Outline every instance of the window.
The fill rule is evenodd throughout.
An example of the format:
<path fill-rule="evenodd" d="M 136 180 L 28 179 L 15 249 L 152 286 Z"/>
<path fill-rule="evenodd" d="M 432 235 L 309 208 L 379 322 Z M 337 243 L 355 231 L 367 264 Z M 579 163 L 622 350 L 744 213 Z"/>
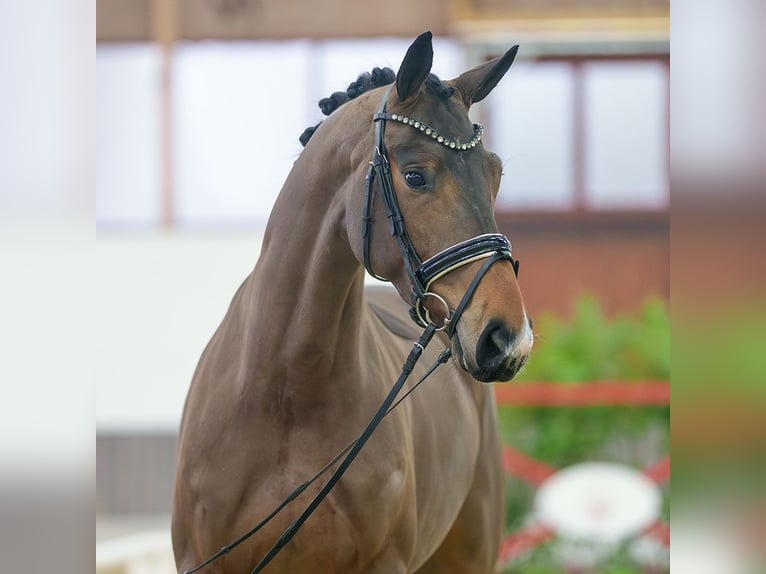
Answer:
<path fill-rule="evenodd" d="M 183 43 L 176 49 L 174 86 L 175 102 L 174 132 L 175 156 L 175 220 L 182 225 L 265 222 L 284 181 L 301 149 L 298 137 L 307 124 L 305 100 L 309 78 L 306 72 L 306 51 L 304 42 L 270 43 L 215 44 Z"/>
<path fill-rule="evenodd" d="M 160 171 L 159 102 L 160 62 L 159 51 L 154 45 L 107 46 L 98 48 L 96 62 L 96 193 L 97 219 L 99 223 L 113 224 L 154 225 L 160 220 Z"/>
<path fill-rule="evenodd" d="M 609 58 L 589 59 L 557 58 L 517 64 L 487 101 L 490 145 L 504 161 L 504 176 L 498 201 L 498 209 L 564 210 L 665 209 L 668 203 L 668 58 Z"/>
<path fill-rule="evenodd" d="M 509 207 L 562 209 L 572 207 L 571 184 L 572 180 L 573 106 L 571 91 L 573 72 L 571 65 L 561 62 L 538 64 L 522 62 L 511 70 L 486 102 L 490 105 L 492 130 L 488 130 L 488 146 L 499 155 L 505 165 L 499 200 L 500 205 Z"/>

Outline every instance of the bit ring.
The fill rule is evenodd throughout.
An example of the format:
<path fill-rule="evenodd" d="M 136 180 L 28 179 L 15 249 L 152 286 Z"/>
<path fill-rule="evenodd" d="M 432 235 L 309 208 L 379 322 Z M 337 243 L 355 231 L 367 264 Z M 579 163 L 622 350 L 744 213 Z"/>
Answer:
<path fill-rule="evenodd" d="M 422 294 L 418 299 L 415 306 L 416 312 L 418 316 L 423 323 L 433 325 L 437 331 L 443 331 L 448 327 L 452 318 L 452 311 L 444 298 L 436 293 L 428 291 Z M 425 307 L 423 304 L 423 300 L 428 297 L 434 298 L 442 304 L 446 310 L 445 317 L 441 325 L 437 326 L 432 320 L 430 312 Z"/>

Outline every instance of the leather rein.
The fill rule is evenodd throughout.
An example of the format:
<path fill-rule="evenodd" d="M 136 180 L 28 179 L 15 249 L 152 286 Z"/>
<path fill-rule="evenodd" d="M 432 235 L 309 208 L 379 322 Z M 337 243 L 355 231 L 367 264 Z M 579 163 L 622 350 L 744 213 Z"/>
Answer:
<path fill-rule="evenodd" d="M 406 271 L 412 284 L 410 317 L 425 330 L 413 345 L 397 380 L 364 430 L 311 478 L 298 486 L 268 515 L 255 526 L 193 568 L 185 570 L 183 574 L 192 574 L 215 561 L 255 534 L 322 475 L 340 461 L 338 466 L 325 484 L 252 570 L 251 574 L 260 573 L 291 539 L 337 483 L 361 450 L 381 421 L 442 364 L 446 363 L 451 356 L 451 346 L 446 347 L 421 378 L 398 400 L 394 402 L 423 352 L 437 331 L 445 330 L 451 339 L 459 320 L 483 277 L 494 263 L 501 260 L 509 260 L 518 276 L 519 262 L 512 257 L 510 241 L 503 234 L 493 233 L 480 235 L 455 244 L 422 262 L 409 236 L 394 190 L 390 167 L 384 144 L 385 120 L 400 121 L 414 127 L 427 126 L 422 131 L 431 130 L 426 136 L 437 132 L 421 122 L 386 112 L 386 101 L 391 85 L 383 95 L 378 111 L 374 116 L 376 145 L 367 175 L 362 228 L 364 266 L 373 277 L 387 282 L 372 270 L 370 252 L 374 183 L 377 176 L 391 231 L 399 246 Z M 478 260 L 484 260 L 456 308 L 452 309 L 442 297 L 429 289 L 435 281 L 458 268 Z M 429 297 L 437 298 L 447 310 L 442 325 L 435 325 L 423 303 Z M 462 151 L 475 147 L 482 132 L 481 126 L 475 125 L 476 136 L 471 141 L 473 145 L 447 141 L 448 147 Z"/>

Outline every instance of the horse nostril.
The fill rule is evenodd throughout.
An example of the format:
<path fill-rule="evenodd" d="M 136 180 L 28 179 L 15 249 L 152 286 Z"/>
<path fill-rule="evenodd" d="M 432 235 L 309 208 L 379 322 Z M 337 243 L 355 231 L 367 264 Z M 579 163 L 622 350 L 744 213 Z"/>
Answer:
<path fill-rule="evenodd" d="M 488 325 L 480 336 L 477 344 L 476 357 L 477 365 L 482 369 L 488 371 L 496 370 L 502 366 L 511 352 L 515 335 L 512 329 L 499 320 L 492 320 Z"/>

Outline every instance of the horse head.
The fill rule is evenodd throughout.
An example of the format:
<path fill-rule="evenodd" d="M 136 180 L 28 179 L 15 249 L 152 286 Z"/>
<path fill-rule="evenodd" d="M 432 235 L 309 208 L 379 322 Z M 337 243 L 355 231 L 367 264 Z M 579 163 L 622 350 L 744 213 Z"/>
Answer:
<path fill-rule="evenodd" d="M 518 45 L 499 57 L 478 66 L 447 82 L 431 74 L 433 52 L 430 32 L 419 36 L 408 50 L 391 87 L 372 90 L 355 106 L 358 112 L 345 121 L 364 124 L 368 134 L 354 150 L 352 161 L 375 148 L 372 164 L 383 163 L 391 175 L 386 178 L 371 170 L 368 174 L 368 198 L 359 193 L 358 175 L 345 212 L 351 250 L 370 272 L 390 280 L 402 297 L 430 321 L 440 325 L 459 306 L 467 290 L 472 293 L 459 318 L 448 328 L 456 361 L 477 380 L 486 382 L 511 380 L 524 364 L 533 346 L 533 334 L 507 243 L 508 257 L 492 263 L 475 285 L 471 286 L 490 251 L 491 247 L 430 278 L 428 285 L 417 286 L 413 267 L 445 254 L 453 255 L 451 248 L 469 246 L 488 238 L 500 238 L 494 216 L 494 207 L 502 172 L 502 161 L 480 143 L 482 128 L 470 121 L 468 114 L 471 105 L 484 99 L 508 70 L 515 57 Z M 388 202 L 380 199 L 387 178 L 402 219 L 391 215 Z M 385 132 L 370 144 L 370 137 L 376 124 Z M 406 242 L 391 240 L 398 227 L 402 227 Z M 375 105 L 377 110 L 370 122 L 370 110 Z"/>

